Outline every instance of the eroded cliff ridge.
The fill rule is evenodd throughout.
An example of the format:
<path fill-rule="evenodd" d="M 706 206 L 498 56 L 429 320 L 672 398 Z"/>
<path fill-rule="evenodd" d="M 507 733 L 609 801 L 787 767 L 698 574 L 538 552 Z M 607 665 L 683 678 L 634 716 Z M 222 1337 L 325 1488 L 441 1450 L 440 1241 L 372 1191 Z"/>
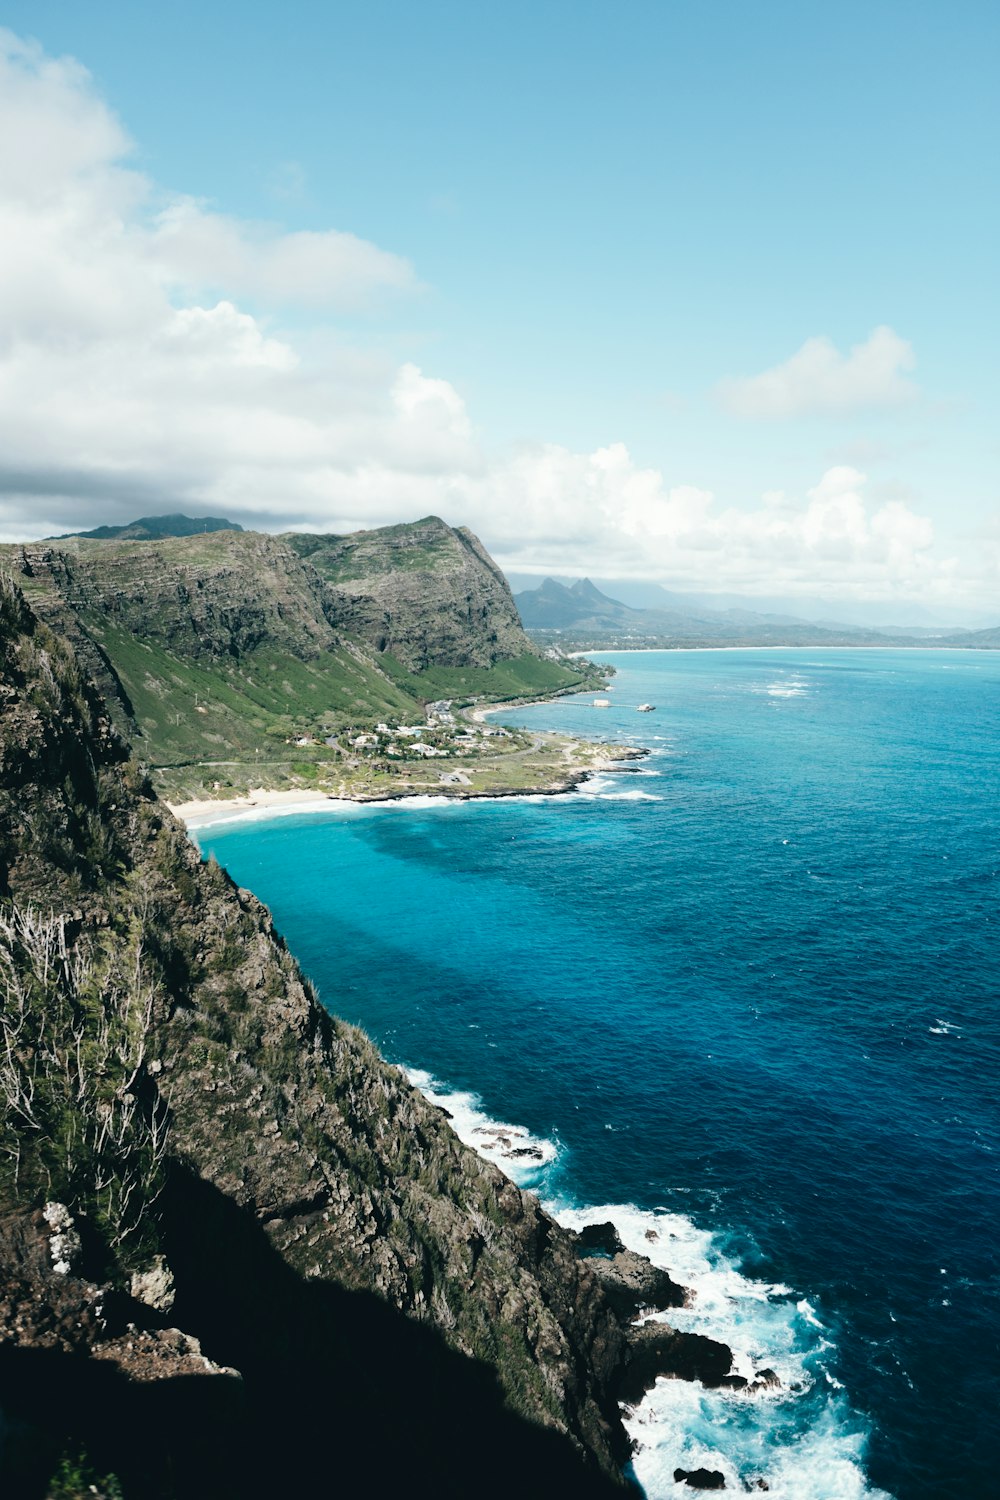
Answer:
<path fill-rule="evenodd" d="M 592 669 L 539 652 L 525 636 L 506 580 L 473 534 L 432 519 L 345 536 L 274 536 L 236 530 L 178 536 L 101 538 L 82 537 L 0 547 L 0 565 L 15 575 L 35 613 L 68 640 L 105 698 L 114 723 L 155 773 L 190 767 L 197 791 L 257 776 L 255 784 L 310 785 L 331 771 L 330 736 L 342 730 L 358 733 L 380 722 L 421 723 L 430 702 L 512 699 L 573 690 L 591 682 Z"/>
<path fill-rule="evenodd" d="M 452 529 L 435 516 L 419 522 L 357 532 L 346 536 L 290 534 L 284 540 L 316 569 L 325 582 L 329 615 L 343 630 L 364 640 L 380 652 L 390 652 L 412 672 L 432 665 L 486 667 L 533 652 L 505 577 L 469 528 Z"/>
<path fill-rule="evenodd" d="M 35 616 L 8 581 L 0 587 L 0 1073 L 4 1110 L 0 1139 L 0 1396 L 6 1493 L 45 1494 L 58 1464 L 137 1496 L 397 1493 L 406 1485 L 434 1494 L 614 1493 L 626 1451 L 614 1396 L 624 1336 L 587 1263 L 536 1202 L 459 1142 L 446 1121 L 357 1030 L 330 1017 L 318 1003 L 259 903 L 198 855 L 152 790 L 68 643 Z"/>

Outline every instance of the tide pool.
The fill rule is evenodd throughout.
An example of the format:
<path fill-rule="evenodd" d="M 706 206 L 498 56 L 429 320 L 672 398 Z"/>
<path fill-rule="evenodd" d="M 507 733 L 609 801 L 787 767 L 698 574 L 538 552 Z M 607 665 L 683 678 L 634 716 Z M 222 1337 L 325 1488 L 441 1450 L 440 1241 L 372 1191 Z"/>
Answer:
<path fill-rule="evenodd" d="M 944 1500 L 992 1492 L 1000 1432 L 995 1409 L 1000 1316 L 998 1156 L 1000 1031 L 996 945 L 1000 864 L 1000 655 L 978 652 L 781 650 L 613 654 L 612 709 L 594 710 L 590 696 L 506 714 L 508 721 L 649 746 L 640 769 L 597 778 L 570 797 L 353 808 L 202 827 L 198 842 L 268 906 L 328 1008 L 364 1026 L 386 1053 L 454 1105 L 459 1131 L 482 1149 L 499 1122 L 513 1122 L 538 1154 L 507 1165 L 571 1224 L 613 1217 L 627 1243 L 667 1265 L 698 1297 L 675 1321 L 726 1340 L 746 1366 L 771 1365 L 783 1387 L 756 1400 L 662 1381 L 631 1418 L 637 1473 L 652 1498 L 675 1493 L 673 1467 L 723 1468 L 731 1487 L 766 1480 L 773 1496 L 828 1500 L 888 1492 L 902 1500 Z"/>

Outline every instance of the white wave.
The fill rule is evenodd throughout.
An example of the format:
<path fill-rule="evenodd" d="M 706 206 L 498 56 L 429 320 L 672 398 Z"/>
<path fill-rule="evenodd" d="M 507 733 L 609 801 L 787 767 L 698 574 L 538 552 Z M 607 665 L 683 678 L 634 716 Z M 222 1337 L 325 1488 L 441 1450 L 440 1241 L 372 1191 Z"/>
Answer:
<path fill-rule="evenodd" d="M 799 675 L 781 677 L 761 687 L 754 687 L 750 690 L 758 694 L 764 694 L 773 698 L 792 698 L 804 696 L 808 696 L 811 684 L 809 680 Z"/>
<path fill-rule="evenodd" d="M 956 1024 L 938 1018 L 935 1025 L 929 1027 L 929 1033 L 939 1035 L 953 1035 L 961 1037 L 961 1032 Z"/>
<path fill-rule="evenodd" d="M 599 795 L 599 800 L 630 801 L 639 801 L 658 802 L 664 800 L 660 797 L 634 788 L 627 791 L 603 793 Z"/>
<path fill-rule="evenodd" d="M 590 776 L 577 787 L 575 795 L 593 800 L 642 801 L 662 801 L 662 798 L 637 788 L 631 787 L 625 790 L 620 789 L 620 782 L 612 776 L 598 773 Z"/>
<path fill-rule="evenodd" d="M 520 1185 L 526 1185 L 555 1160 L 559 1149 L 555 1142 L 532 1134 L 524 1127 L 493 1119 L 481 1108 L 482 1100 L 472 1092 L 450 1090 L 425 1070 L 403 1067 L 402 1071 L 427 1100 L 447 1112 L 453 1129 L 462 1141 Z"/>
<path fill-rule="evenodd" d="M 869 1486 L 862 1469 L 866 1432 L 827 1363 L 834 1347 L 813 1305 L 786 1285 L 748 1277 L 726 1253 L 717 1236 L 681 1214 L 663 1209 L 644 1211 L 628 1203 L 581 1207 L 562 1198 L 550 1198 L 544 1205 L 563 1226 L 578 1230 L 588 1224 L 613 1221 L 624 1246 L 648 1257 L 693 1294 L 689 1306 L 645 1318 L 720 1340 L 733 1351 L 733 1372 L 749 1378 L 765 1369 L 774 1370 L 781 1385 L 751 1396 L 732 1390 L 709 1390 L 696 1382 L 660 1378 L 635 1408 L 622 1408 L 625 1427 L 637 1444 L 631 1467 L 648 1500 L 666 1500 L 679 1494 L 673 1470 L 705 1468 L 722 1472 L 730 1491 L 742 1492 L 764 1479 L 774 1500 L 892 1500 L 888 1495 Z M 422 1069 L 403 1069 L 429 1101 L 448 1110 L 458 1137 L 521 1184 L 545 1185 L 546 1171 L 559 1155 L 558 1144 L 489 1117 L 475 1094 L 450 1090 Z"/>
<path fill-rule="evenodd" d="M 625 1427 L 638 1444 L 632 1468 L 650 1500 L 677 1495 L 674 1468 L 718 1470 L 724 1474 L 728 1488 L 740 1492 L 762 1477 L 779 1500 L 889 1500 L 867 1484 L 862 1467 L 864 1434 L 826 1363 L 833 1346 L 812 1305 L 781 1283 L 767 1283 L 747 1276 L 726 1255 L 717 1238 L 682 1215 L 662 1210 L 645 1212 L 631 1205 L 605 1205 L 580 1209 L 557 1203 L 546 1205 L 567 1228 L 612 1220 L 625 1246 L 648 1257 L 694 1294 L 690 1306 L 654 1318 L 726 1343 L 733 1352 L 733 1372 L 749 1378 L 766 1367 L 776 1372 L 782 1385 L 752 1397 L 733 1391 L 712 1391 L 689 1381 L 660 1379 L 634 1410 L 624 1410 Z"/>
<path fill-rule="evenodd" d="M 600 773 L 591 773 L 577 789 L 577 795 L 596 795 L 613 787 L 617 784 L 610 776 Z"/>

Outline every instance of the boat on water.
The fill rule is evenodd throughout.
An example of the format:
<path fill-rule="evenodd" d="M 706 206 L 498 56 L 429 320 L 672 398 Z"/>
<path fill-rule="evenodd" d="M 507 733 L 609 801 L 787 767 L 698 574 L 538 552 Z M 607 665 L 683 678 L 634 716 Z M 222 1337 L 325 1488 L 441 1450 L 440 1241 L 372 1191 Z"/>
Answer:
<path fill-rule="evenodd" d="M 593 707 L 606 708 L 610 707 L 610 700 L 605 698 L 597 698 L 593 700 Z"/>
<path fill-rule="evenodd" d="M 637 711 L 641 713 L 646 713 L 655 711 L 655 705 L 644 703 L 637 706 Z"/>

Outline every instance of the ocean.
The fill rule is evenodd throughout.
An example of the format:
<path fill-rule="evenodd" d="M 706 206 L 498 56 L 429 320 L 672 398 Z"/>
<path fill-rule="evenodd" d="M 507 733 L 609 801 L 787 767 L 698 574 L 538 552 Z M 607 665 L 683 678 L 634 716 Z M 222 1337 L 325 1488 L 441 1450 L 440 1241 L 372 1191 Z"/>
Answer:
<path fill-rule="evenodd" d="M 574 795 L 461 803 L 401 803 L 217 823 L 194 830 L 201 847 L 264 900 L 328 1008 L 363 1026 L 421 1087 L 448 1105 L 464 1138 L 505 1158 L 496 1123 L 518 1127 L 538 1157 L 503 1164 L 570 1225 L 613 1218 L 627 1244 L 658 1260 L 697 1295 L 672 1321 L 729 1342 L 742 1369 L 773 1367 L 782 1388 L 755 1398 L 662 1380 L 629 1418 L 636 1475 L 651 1500 L 676 1493 L 674 1467 L 721 1469 L 735 1491 L 765 1481 L 774 1500 L 952 1500 L 994 1493 L 999 1456 L 1000 1020 L 997 942 L 1000 886 L 1000 654 L 970 651 L 785 649 L 600 654 L 618 670 L 603 711 L 587 695 L 505 713 L 506 721 L 649 747 L 637 769 L 595 778 Z"/>

